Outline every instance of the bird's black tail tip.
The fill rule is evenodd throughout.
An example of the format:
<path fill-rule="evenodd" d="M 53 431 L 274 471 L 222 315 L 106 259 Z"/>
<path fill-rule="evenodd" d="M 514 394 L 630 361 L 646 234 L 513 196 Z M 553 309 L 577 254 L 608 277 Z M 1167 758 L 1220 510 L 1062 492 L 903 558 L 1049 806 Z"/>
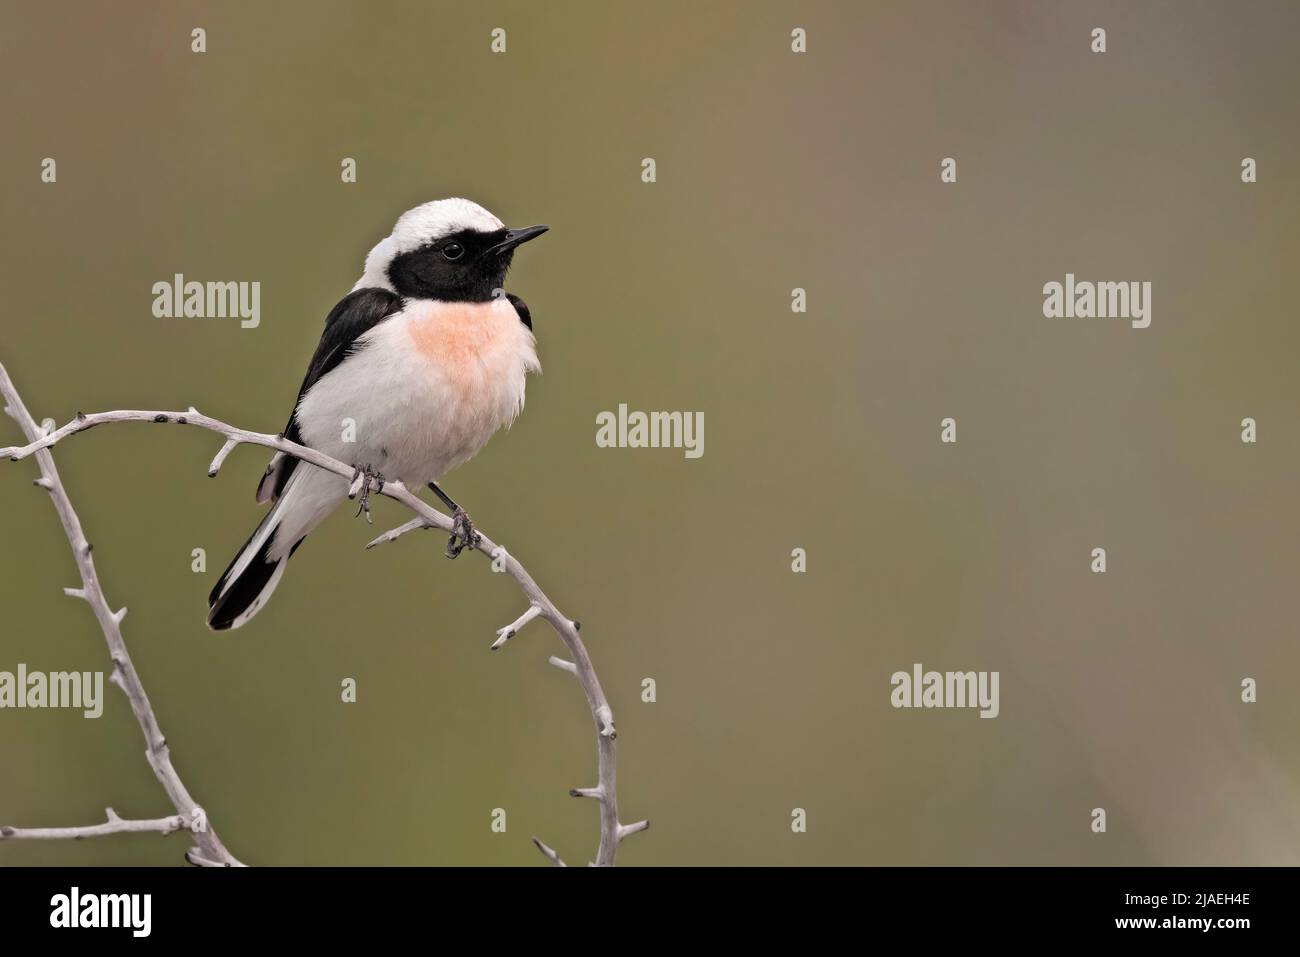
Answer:
<path fill-rule="evenodd" d="M 267 535 L 264 542 L 243 570 L 233 580 L 229 580 L 234 565 L 243 554 L 243 549 L 218 582 L 209 597 L 208 628 L 214 631 L 224 631 L 239 627 L 251 618 L 265 603 L 277 584 L 282 564 L 287 560 L 287 556 L 274 560 L 268 557 L 272 535 Z"/>

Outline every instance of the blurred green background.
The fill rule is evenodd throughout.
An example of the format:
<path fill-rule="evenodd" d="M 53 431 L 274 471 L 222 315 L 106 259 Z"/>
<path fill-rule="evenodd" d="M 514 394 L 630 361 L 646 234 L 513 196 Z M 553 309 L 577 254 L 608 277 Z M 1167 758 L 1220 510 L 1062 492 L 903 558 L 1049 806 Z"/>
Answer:
<path fill-rule="evenodd" d="M 363 256 L 407 207 L 441 196 L 468 195 L 513 224 L 548 222 L 553 232 L 518 255 L 509 286 L 532 306 L 545 375 L 531 379 L 523 418 L 444 485 L 583 628 L 618 721 L 622 817 L 654 824 L 622 848 L 620 864 L 1300 864 L 1297 439 L 1297 7 L 1286 3 L 7 3 L 0 38 L 3 113 L 0 355 L 37 418 L 113 408 L 197 408 L 253 430 L 282 427 L 326 313 L 360 275 Z M 414 535 L 368 554 L 361 545 L 408 515 L 381 501 L 373 529 L 339 511 L 298 554 L 268 610 L 234 635 L 204 629 L 206 592 L 261 515 L 252 495 L 267 456 L 243 447 L 214 481 L 204 473 L 221 440 L 197 430 L 136 425 L 96 429 L 55 450 L 111 601 L 131 608 L 123 629 L 183 776 L 233 853 L 250 864 L 545 864 L 527 839 L 537 833 L 575 864 L 595 853 L 596 808 L 565 793 L 595 781 L 595 742 L 580 689 L 545 660 L 562 646 L 539 624 L 493 655 L 493 632 L 524 610 L 520 593 L 477 556 L 446 562 L 440 537 Z M 109 686 L 101 720 L 61 711 L 0 711 L 0 824 L 55 825 L 170 814 L 122 695 Z M 56 517 L 27 463 L 0 465 L 0 669 L 107 669 L 106 647 L 86 607 L 61 595 L 77 574 Z M 1001 671 L 1001 716 L 891 709 L 889 675 L 916 662 L 935 669 Z M 1070 271 L 1081 279 L 1153 281 L 1153 326 L 1043 319 L 1041 285 Z M 618 406 L 705 412 L 705 453 L 596 448 L 594 415 Z M 262 323 L 153 318 L 151 285 L 178 272 L 197 280 L 261 281 Z M 0 844 L 0 864 L 179 864 L 183 838 Z M 1108 574 L 1088 573 L 1090 549 L 1108 548 Z M 939 444 L 942 417 L 958 419 L 958 445 Z M 1258 419 L 1259 444 L 1238 441 L 1242 417 Z M 1257 158 L 1260 182 L 1240 183 L 1241 157 Z M 1090 809 L 1108 809 L 1108 834 L 1089 832 Z M 1088 52 L 1092 27 L 1108 29 L 1108 53 Z M 1244 676 L 1259 680 L 1258 704 L 1238 701 Z M 791 288 L 808 289 L 808 314 L 790 312 Z M 939 183 L 944 156 L 958 159 L 958 183 Z M 340 183 L 341 158 L 358 160 L 358 183 Z M 357 678 L 359 703 L 341 704 L 339 683 Z M 492 28 L 507 29 L 508 53 L 489 52 Z M 58 160 L 58 184 L 39 182 L 45 156 Z M 791 808 L 808 810 L 808 833 L 791 833 Z M 793 547 L 808 549 L 808 573 L 790 572 Z M 808 53 L 790 53 L 794 26 L 808 30 Z M 193 27 L 206 28 L 208 53 L 189 51 Z M 642 158 L 657 159 L 658 182 L 640 182 Z M 190 572 L 195 547 L 207 549 L 208 573 Z M 490 831 L 494 807 L 508 810 L 507 833 Z M 640 701 L 642 678 L 657 680 L 657 703 Z"/>

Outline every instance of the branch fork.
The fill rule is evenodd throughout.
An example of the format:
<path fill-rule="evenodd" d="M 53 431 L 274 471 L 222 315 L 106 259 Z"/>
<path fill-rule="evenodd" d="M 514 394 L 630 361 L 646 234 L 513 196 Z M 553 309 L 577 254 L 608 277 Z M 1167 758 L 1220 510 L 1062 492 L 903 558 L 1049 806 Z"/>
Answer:
<path fill-rule="evenodd" d="M 112 612 L 100 589 L 87 543 L 47 450 L 67 437 L 102 424 L 140 422 L 196 426 L 224 436 L 224 442 L 208 468 L 208 476 L 216 476 L 231 453 L 241 444 L 259 445 L 350 480 L 352 495 L 360 491 L 355 468 L 318 451 L 275 435 L 248 431 L 203 414 L 191 405 L 185 412 L 120 410 L 78 415 L 59 429 L 41 428 L 30 418 L 4 368 L 0 365 L 0 391 L 30 442 L 26 445 L 0 449 L 0 456 L 17 461 L 35 454 L 43 474 L 35 483 L 49 492 L 63 521 L 83 578 L 82 588 L 64 589 L 70 595 L 89 601 L 104 631 L 114 662 L 113 679 L 127 694 L 149 746 L 147 757 L 182 819 L 197 808 L 172 767 L 165 742 L 118 630 L 126 609 Z M 562 615 L 521 563 L 480 531 L 477 550 L 516 581 L 530 606 L 510 625 L 498 630 L 492 649 L 499 649 L 536 617 L 549 623 L 569 652 L 567 660 L 552 656 L 549 663 L 577 677 L 586 698 L 597 734 L 598 786 L 579 792 L 598 799 L 600 807 L 600 837 L 594 865 L 613 866 L 621 840 L 648 827 L 646 820 L 626 826 L 618 821 L 614 716 L 579 633 L 581 624 Z M 437 528 L 449 533 L 454 530 L 454 519 L 431 507 L 399 482 L 390 482 L 373 491 L 407 506 L 417 516 L 368 543 L 367 548 L 390 542 L 416 529 Z M 239 866 L 210 827 L 195 833 L 195 848 L 186 854 L 191 863 L 208 866 Z M 552 864 L 565 866 L 557 853 L 537 838 L 532 840 Z M 44 829 L 98 832 L 98 828 L 129 823 L 120 821 L 83 829 Z"/>

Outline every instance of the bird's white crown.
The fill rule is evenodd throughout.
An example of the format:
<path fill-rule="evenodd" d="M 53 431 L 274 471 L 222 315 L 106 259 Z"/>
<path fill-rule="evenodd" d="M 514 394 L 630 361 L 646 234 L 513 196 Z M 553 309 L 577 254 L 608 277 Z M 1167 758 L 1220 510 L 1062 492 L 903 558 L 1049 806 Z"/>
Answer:
<path fill-rule="evenodd" d="M 505 228 L 503 222 L 482 206 L 465 198 L 449 198 L 429 202 L 408 210 L 399 217 L 390 235 L 378 243 L 367 256 L 363 275 L 353 288 L 376 287 L 391 289 L 387 274 L 388 267 L 394 258 L 445 236 L 468 229 L 484 232 L 490 232 Z"/>

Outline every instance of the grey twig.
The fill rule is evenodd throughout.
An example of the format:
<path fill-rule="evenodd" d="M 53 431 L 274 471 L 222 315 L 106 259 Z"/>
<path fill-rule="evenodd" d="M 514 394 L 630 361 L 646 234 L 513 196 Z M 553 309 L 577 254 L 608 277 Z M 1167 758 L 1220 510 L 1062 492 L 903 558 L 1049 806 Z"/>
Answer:
<path fill-rule="evenodd" d="M 98 579 L 91 549 L 48 449 L 54 434 L 33 420 L 4 368 L 0 364 L 0 391 L 8 414 L 14 419 L 30 442 L 21 455 L 8 448 L 3 453 L 16 459 L 35 454 L 42 478 L 35 483 L 47 492 L 63 525 L 83 582 L 79 588 L 65 588 L 65 594 L 87 602 L 99 623 L 107 643 L 112 663 L 111 681 L 123 689 L 146 741 L 146 758 L 179 816 L 160 820 L 167 822 L 177 821 L 191 833 L 201 862 L 218 866 L 243 866 L 223 845 L 214 830 L 208 826 L 206 816 L 185 787 L 171 762 L 170 751 L 141 681 L 135 669 L 119 628 L 127 609 L 114 610 L 106 598 Z M 43 837 L 82 837 L 136 830 L 154 830 L 159 821 L 127 822 L 110 811 L 108 824 L 80 828 L 0 829 L 0 838 Z"/>
<path fill-rule="evenodd" d="M 553 629 L 569 651 L 570 661 L 552 658 L 552 663 L 576 676 L 587 700 L 597 733 L 598 787 L 586 790 L 598 798 L 600 809 L 600 837 L 594 863 L 599 866 L 613 866 L 622 839 L 647 827 L 647 821 L 625 826 L 618 819 L 616 776 L 616 733 L 613 714 L 579 633 L 580 624 L 562 615 L 519 561 L 479 530 L 481 540 L 476 548 L 517 582 L 530 606 L 519 619 L 497 633 L 496 649 L 533 618 L 542 617 Z M 27 430 L 29 445 L 0 449 L 0 456 L 16 461 L 45 450 L 71 435 L 105 423 L 142 422 L 196 426 L 223 435 L 227 440 L 208 471 L 214 476 L 232 449 L 239 444 L 261 445 L 354 481 L 356 469 L 325 454 L 279 436 L 244 430 L 202 414 L 192 407 L 185 412 L 165 411 L 120 410 L 78 415 L 64 426 L 47 434 Z M 402 504 L 418 516 L 372 541 L 367 548 L 395 540 L 411 530 L 436 527 L 449 534 L 453 528 L 452 518 L 436 510 L 397 481 L 389 481 L 377 492 Z M 555 852 L 536 839 L 537 846 L 554 863 L 561 863 Z"/>
<path fill-rule="evenodd" d="M 551 848 L 538 838 L 533 836 L 532 841 L 542 854 L 556 866 L 561 867 L 567 867 L 566 863 L 559 857 L 558 853 Z"/>
<path fill-rule="evenodd" d="M 58 840 L 67 839 L 76 840 L 122 833 L 155 833 L 166 835 L 182 830 L 192 830 L 185 818 L 179 815 L 156 819 L 138 820 L 122 819 L 111 807 L 106 809 L 106 822 L 102 824 L 74 827 L 20 828 L 0 825 L 0 840 Z"/>

